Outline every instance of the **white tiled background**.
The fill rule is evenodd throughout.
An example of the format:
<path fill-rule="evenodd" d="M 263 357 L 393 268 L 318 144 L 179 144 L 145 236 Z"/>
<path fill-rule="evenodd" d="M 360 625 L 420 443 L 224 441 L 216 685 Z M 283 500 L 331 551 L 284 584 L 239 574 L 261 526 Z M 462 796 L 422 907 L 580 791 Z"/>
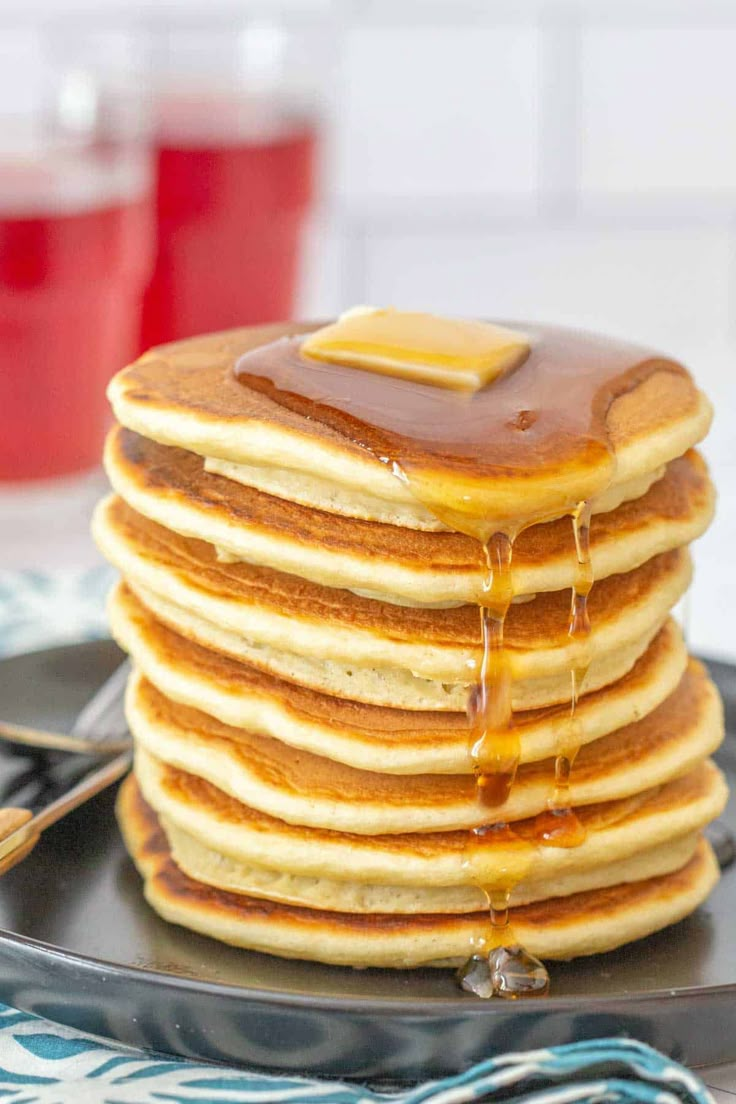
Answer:
<path fill-rule="evenodd" d="M 326 224 L 329 239 L 307 277 L 304 313 L 328 313 L 355 302 L 390 303 L 458 313 L 555 320 L 587 326 L 653 344 L 689 363 L 715 402 L 717 417 L 706 451 L 716 472 L 721 498 L 719 522 L 697 548 L 697 577 L 689 616 L 693 645 L 712 654 L 736 655 L 736 586 L 729 568 L 736 537 L 736 382 L 736 3 L 572 0 L 506 3 L 441 0 L 432 3 L 378 1 L 339 5 L 334 72 L 329 96 L 330 142 Z"/>
<path fill-rule="evenodd" d="M 700 545 L 691 624 L 693 644 L 709 653 L 736 655 L 736 585 L 729 570 L 736 539 L 736 385 L 736 3 L 699 0 L 305 0 L 290 5 L 294 20 L 319 48 L 326 128 L 323 200 L 310 237 L 300 313 L 321 316 L 357 302 L 391 303 L 447 312 L 564 321 L 651 343 L 687 361 L 714 399 L 718 417 L 707 450 L 722 494 L 719 522 Z M 53 7 L 52 0 L 26 0 L 39 13 Z M 91 554 L 79 543 L 68 555 L 73 559 Z M 181 7 L 205 10 L 205 0 L 188 0 Z"/>

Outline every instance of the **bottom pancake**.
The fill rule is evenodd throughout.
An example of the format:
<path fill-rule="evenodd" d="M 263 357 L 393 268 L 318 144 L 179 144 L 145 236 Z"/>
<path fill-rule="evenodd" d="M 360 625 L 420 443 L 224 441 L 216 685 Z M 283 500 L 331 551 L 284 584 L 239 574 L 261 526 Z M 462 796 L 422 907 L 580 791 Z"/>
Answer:
<path fill-rule="evenodd" d="M 481 944 L 488 917 L 483 912 L 460 915 L 409 915 L 339 913 L 273 902 L 216 889 L 189 878 L 174 864 L 166 837 L 155 814 L 143 798 L 132 775 L 120 789 L 117 811 L 126 846 L 144 878 L 146 899 L 163 918 L 230 944 L 275 955 L 359 967 L 408 968 L 429 965 L 448 965 L 461 962 Z M 719 878 L 718 866 L 710 846 L 702 839 L 688 862 L 677 871 L 640 881 L 513 908 L 511 918 L 515 937 L 532 953 L 543 959 L 566 959 L 607 951 L 650 934 L 684 918 L 703 902 Z"/>

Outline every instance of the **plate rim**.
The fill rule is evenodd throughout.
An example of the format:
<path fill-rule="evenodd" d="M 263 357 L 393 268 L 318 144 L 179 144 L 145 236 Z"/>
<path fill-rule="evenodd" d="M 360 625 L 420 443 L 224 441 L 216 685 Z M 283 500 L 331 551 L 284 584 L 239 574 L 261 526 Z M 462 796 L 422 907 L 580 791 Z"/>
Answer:
<path fill-rule="evenodd" d="M 421 1018 L 432 1018 L 433 1014 L 461 1010 L 472 1015 L 494 1014 L 508 1009 L 509 1001 L 479 1001 L 469 996 L 410 998 L 404 1001 L 384 998 L 325 996 L 254 989 L 168 973 L 148 967 L 121 964 L 70 951 L 3 928 L 0 932 L 0 943 L 23 946 L 40 957 L 62 959 L 74 965 L 80 964 L 90 971 L 103 971 L 124 980 L 134 979 L 145 984 L 204 992 L 208 995 L 253 1003 L 275 1004 L 326 1011 L 372 1012 L 395 1011 Z M 590 996 L 585 999 L 586 1010 L 625 1002 L 634 1003 L 649 1001 L 663 1003 L 683 998 L 723 996 L 736 993 L 736 982 L 705 986 L 694 986 L 652 990 L 639 993 L 623 992 L 614 996 Z M 557 997 L 552 995 L 513 1002 L 516 1012 L 567 1011 L 580 1008 L 580 997 Z M 331 964 L 319 964 L 330 968 Z M 257 954 L 266 952 L 248 951 Z"/>

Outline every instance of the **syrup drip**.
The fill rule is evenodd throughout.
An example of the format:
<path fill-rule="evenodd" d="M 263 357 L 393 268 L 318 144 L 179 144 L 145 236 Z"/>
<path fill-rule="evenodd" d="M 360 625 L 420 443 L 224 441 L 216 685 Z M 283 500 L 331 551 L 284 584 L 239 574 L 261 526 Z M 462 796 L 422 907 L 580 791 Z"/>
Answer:
<path fill-rule="evenodd" d="M 478 938 L 475 947 L 486 950 L 504 944 L 509 930 L 509 901 L 513 887 L 525 878 L 532 867 L 535 851 L 533 845 L 519 835 L 506 823 L 501 821 L 472 829 L 469 833 L 463 863 L 471 881 L 480 889 L 486 900 L 490 922 Z"/>
<path fill-rule="evenodd" d="M 549 976 L 543 964 L 518 944 L 498 946 L 488 954 L 474 954 L 457 972 L 456 977 L 461 989 L 483 999 L 495 998 L 515 999 L 546 996 L 549 991 Z"/>
<path fill-rule="evenodd" d="M 498 997 L 509 999 L 546 995 L 549 989 L 549 976 L 543 964 L 523 948 L 515 939 L 509 920 L 509 907 L 510 889 L 486 892 L 491 922 L 490 939 L 482 942 L 482 950 L 473 954 L 458 970 L 456 976 L 458 983 L 463 990 L 483 999 Z M 502 826 L 504 831 L 508 831 L 508 826 Z"/>
<path fill-rule="evenodd" d="M 474 539 L 483 550 L 482 592 L 478 600 L 483 651 L 478 681 L 469 698 L 470 745 L 479 803 L 488 822 L 469 833 L 464 858 L 467 880 L 484 891 L 489 919 L 458 979 L 463 988 L 482 997 L 538 996 L 547 992 L 548 977 L 544 966 L 520 947 L 508 918 L 512 890 L 529 874 L 536 852 L 535 844 L 519 837 L 505 821 L 502 809 L 515 779 L 520 749 L 512 712 L 510 659 L 504 644 L 504 620 L 512 597 L 511 566 L 514 541 L 522 529 L 572 513 L 578 569 L 573 590 L 569 630 L 573 643 L 569 729 L 556 756 L 554 795 L 536 825 L 536 843 L 572 847 L 584 839 L 583 829 L 570 805 L 570 774 L 581 739 L 576 707 L 587 669 L 589 626 L 587 599 L 592 583 L 589 549 L 590 501 L 612 484 L 615 466 L 605 422 L 611 403 L 659 372 L 687 376 L 682 366 L 644 350 L 573 331 L 522 326 L 531 336 L 531 349 L 524 362 L 471 395 L 381 375 L 368 369 L 307 359 L 299 353 L 300 338 L 282 340 L 244 354 L 233 369 L 241 384 L 292 413 L 319 423 L 388 466 L 422 504 L 451 529 Z M 390 344 L 416 354 L 398 311 Z M 374 340 L 369 314 L 361 338 Z"/>
<path fill-rule="evenodd" d="M 577 564 L 577 571 L 572 591 L 569 633 L 573 646 L 571 671 L 571 698 L 569 724 L 564 743 L 555 760 L 554 791 L 547 811 L 538 816 L 536 824 L 536 837 L 542 845 L 561 847 L 577 847 L 586 839 L 586 830 L 571 806 L 570 789 L 570 778 L 573 765 L 582 741 L 577 711 L 578 702 L 590 663 L 589 646 L 591 627 L 588 606 L 588 598 L 593 585 L 593 575 L 590 551 L 590 533 L 591 507 L 589 502 L 580 502 L 572 515 Z"/>
<path fill-rule="evenodd" d="M 508 800 L 520 760 L 520 741 L 513 717 L 511 663 L 504 641 L 504 624 L 513 595 L 511 572 L 514 539 L 508 533 L 496 532 L 483 543 L 484 562 L 482 600 L 479 606 L 482 650 L 478 682 L 469 695 L 468 709 L 471 737 L 471 750 L 478 800 L 484 809 L 500 808 Z M 542 963 L 520 947 L 509 921 L 509 902 L 513 887 L 523 880 L 532 865 L 534 849 L 502 821 L 471 830 L 465 848 L 464 865 L 487 900 L 489 923 L 479 942 L 483 953 L 474 953 L 457 974 L 461 988 L 485 999 L 496 995 L 511 998 L 546 993 L 550 980 Z M 491 869 L 484 860 L 489 841 L 493 845 Z"/>
<path fill-rule="evenodd" d="M 456 974 L 461 989 L 484 999 L 495 997 L 514 998 L 543 995 L 548 991 L 549 979 L 545 966 L 519 944 L 510 922 L 509 903 L 513 887 L 526 877 L 532 867 L 535 851 L 533 845 L 520 837 L 504 822 L 473 829 L 469 834 L 464 865 L 485 897 L 488 910 L 488 921 L 479 937 L 473 941 L 473 953 Z"/>
<path fill-rule="evenodd" d="M 471 736 L 471 752 L 481 804 L 492 807 L 503 805 L 507 799 L 516 774 L 520 752 L 519 739 L 513 725 L 511 693 L 512 681 L 509 657 L 504 645 L 504 627 L 506 615 L 512 599 L 511 572 L 513 541 L 508 535 L 500 532 L 493 535 L 483 546 L 485 563 L 482 603 L 479 607 L 481 632 L 482 652 L 478 683 L 471 692 L 468 707 Z"/>

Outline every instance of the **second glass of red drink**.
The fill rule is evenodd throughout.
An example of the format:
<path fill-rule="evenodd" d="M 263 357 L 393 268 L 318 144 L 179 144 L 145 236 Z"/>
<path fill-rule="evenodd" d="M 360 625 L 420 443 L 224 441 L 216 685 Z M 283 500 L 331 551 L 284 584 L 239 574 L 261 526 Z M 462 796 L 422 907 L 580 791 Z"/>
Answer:
<path fill-rule="evenodd" d="M 304 97 L 295 97 L 289 79 L 289 39 L 283 27 L 262 23 L 218 30 L 195 28 L 159 30 L 154 36 L 153 79 L 156 108 L 158 254 L 153 278 L 146 296 L 142 335 L 143 348 L 168 340 L 237 325 L 286 319 L 293 315 L 304 224 L 313 198 L 316 133 L 315 116 Z"/>

